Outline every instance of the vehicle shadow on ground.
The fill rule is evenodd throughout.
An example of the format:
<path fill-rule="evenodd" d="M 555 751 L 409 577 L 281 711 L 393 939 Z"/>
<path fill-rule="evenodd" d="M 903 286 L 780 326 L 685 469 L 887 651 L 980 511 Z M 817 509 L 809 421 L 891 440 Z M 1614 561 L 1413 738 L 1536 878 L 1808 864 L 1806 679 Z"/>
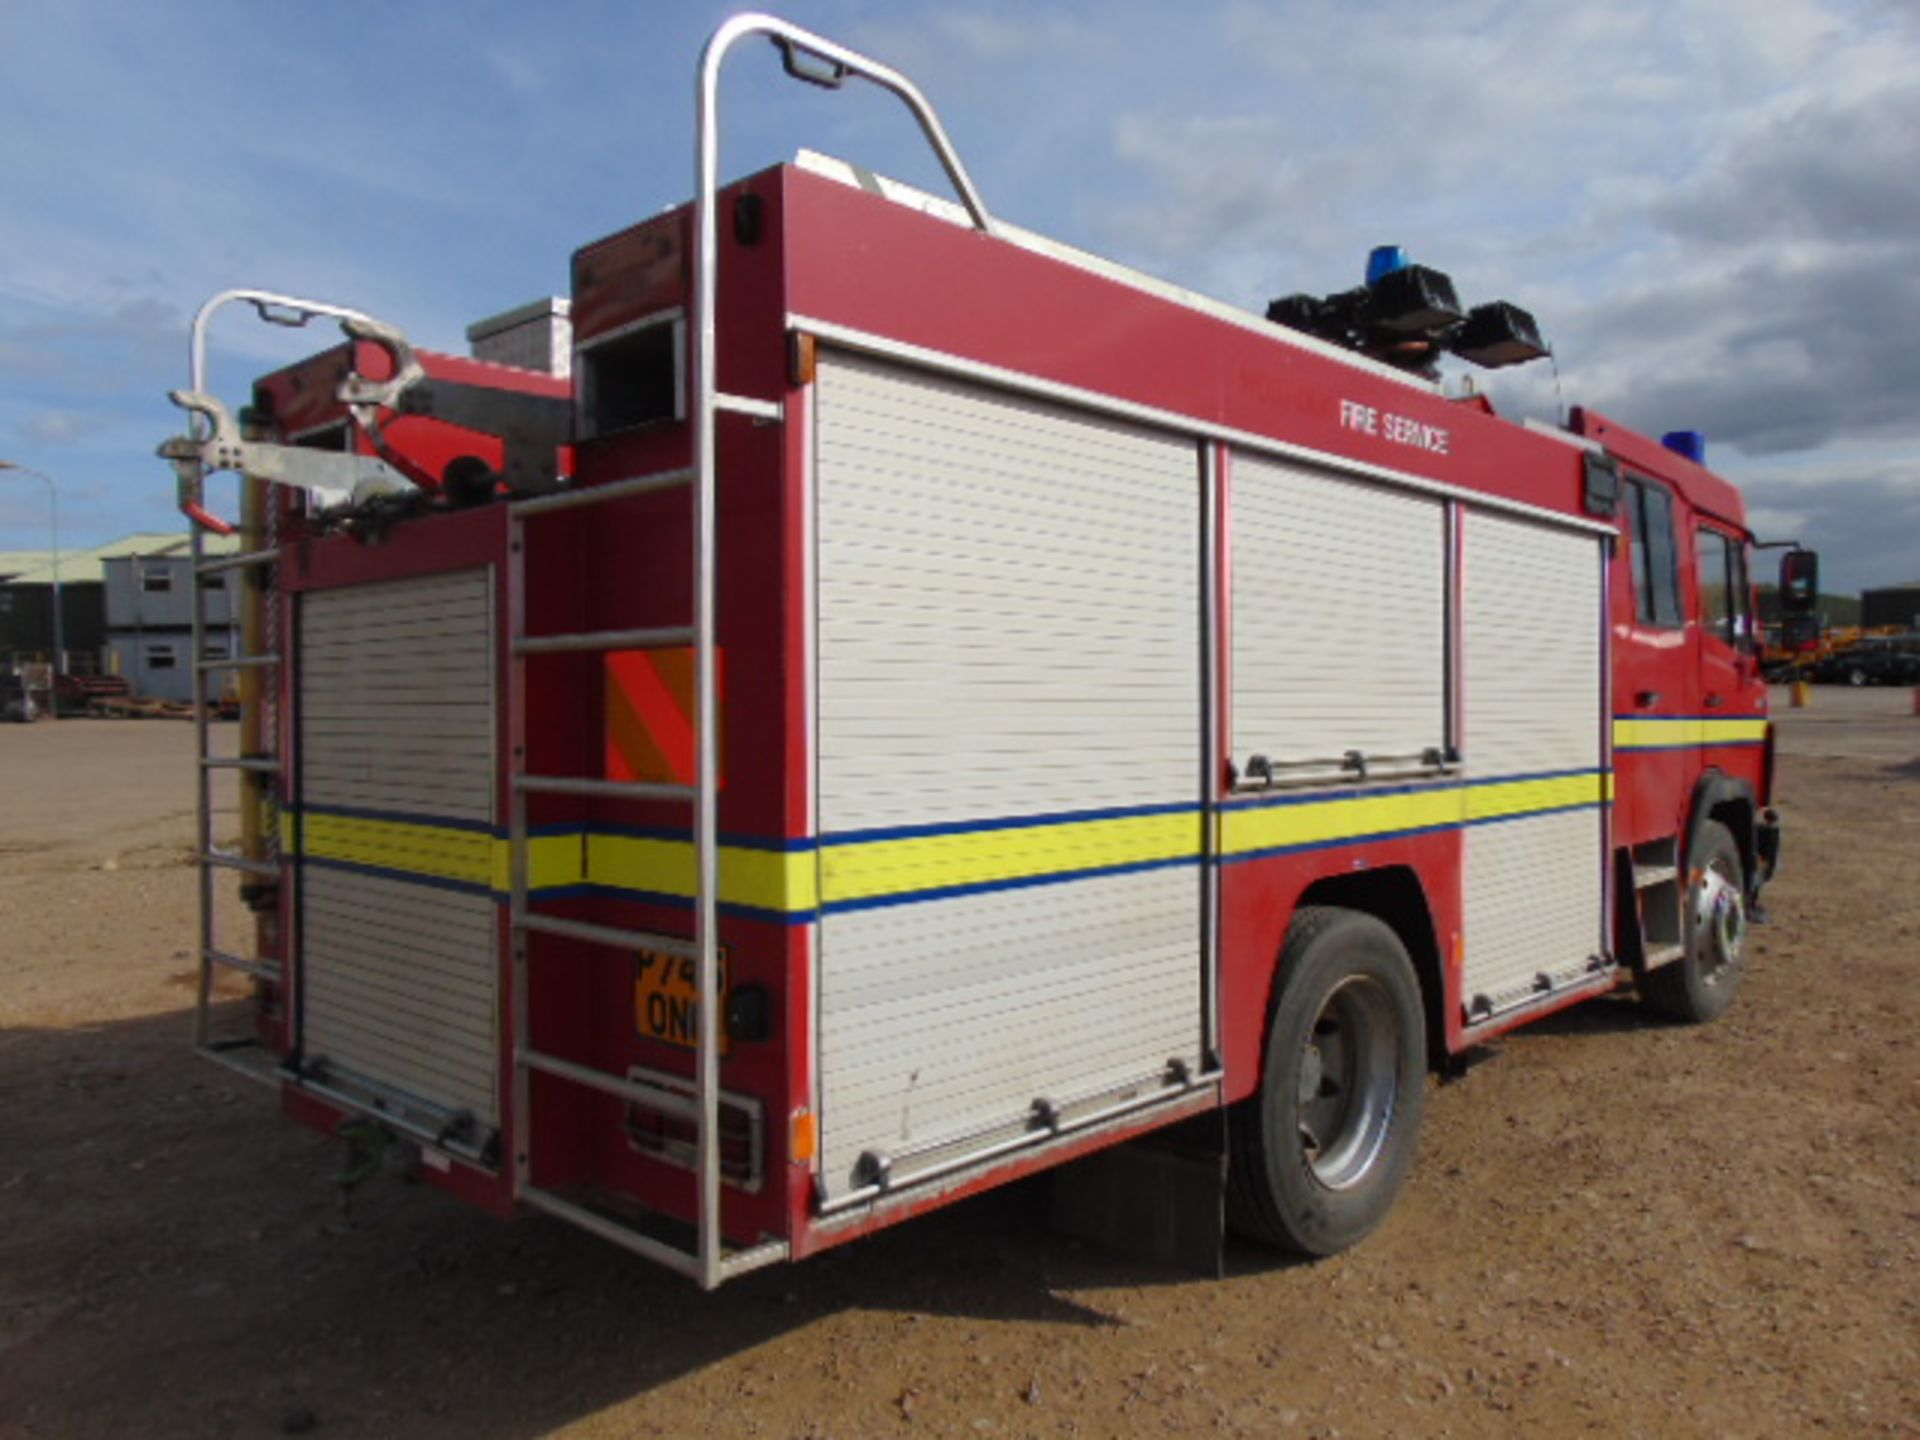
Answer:
<path fill-rule="evenodd" d="M 1195 1277 L 1106 1253 L 1051 1231 L 1045 1181 L 1007 1187 L 804 1262 L 750 1274 L 711 1295 L 598 1239 L 544 1219 L 505 1224 L 474 1213 L 437 1190 L 385 1176 L 362 1187 L 346 1215 L 336 1185 L 343 1149 L 282 1116 L 267 1090 L 190 1055 L 184 1011 L 86 1028 L 0 1030 L 0 1271 L 0 1351 L 9 1379 L 0 1390 L 0 1432 L 54 1435 L 270 1435 L 314 1421 L 329 1435 L 459 1435 L 470 1440 L 517 1440 L 546 1432 L 853 1310 L 897 1315 L 903 1341 L 927 1318 L 1082 1327 L 1124 1327 L 1127 1293 Z M 1232 1273 L 1273 1269 L 1271 1257 L 1234 1248 Z"/>
<path fill-rule="evenodd" d="M 1530 1035 L 1574 1037 L 1612 1035 L 1673 1028 L 1676 1022 L 1649 1012 L 1630 994 L 1609 994 L 1592 998 L 1528 1024 L 1525 1032 Z"/>

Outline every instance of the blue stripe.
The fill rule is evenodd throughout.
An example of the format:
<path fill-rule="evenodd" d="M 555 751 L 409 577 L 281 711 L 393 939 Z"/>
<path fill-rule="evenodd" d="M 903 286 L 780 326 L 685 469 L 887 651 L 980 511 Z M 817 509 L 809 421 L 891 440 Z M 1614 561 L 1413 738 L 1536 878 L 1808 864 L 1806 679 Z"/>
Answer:
<path fill-rule="evenodd" d="M 1398 840 L 1447 833 L 1475 827 L 1529 820 L 1543 816 L 1586 810 L 1601 810 L 1613 802 L 1592 801 L 1489 817 L 1321 840 L 1234 853 L 1220 858 L 1219 863 L 1226 866 L 1278 856 L 1346 848 L 1377 842 Z"/>
<path fill-rule="evenodd" d="M 987 820 L 967 820 L 920 825 L 837 832 L 820 837 L 822 846 L 850 845 L 873 842 L 1057 826 L 1088 822 L 1185 813 L 1200 814 L 1201 806 L 1196 802 L 1171 803 L 1010 817 Z"/>
<path fill-rule="evenodd" d="M 1463 822 L 1463 829 L 1533 819 L 1538 817 L 1587 810 L 1600 810 L 1613 802 L 1582 802 L 1556 807 L 1532 810 L 1506 815 L 1483 817 Z"/>
<path fill-rule="evenodd" d="M 1644 744 L 1622 743 L 1615 746 L 1616 753 L 1627 753 L 1640 754 L 1732 748 L 1764 748 L 1766 742 L 1762 740 L 1705 740 L 1698 742 L 1671 744 Z"/>
<path fill-rule="evenodd" d="M 509 838 L 509 827 L 491 822 L 466 820 L 407 812 L 360 807 L 310 804 L 284 807 L 282 812 L 297 818 L 310 815 L 407 824 L 485 834 L 500 841 Z M 544 824 L 528 827 L 529 837 L 542 838 L 579 833 L 582 828 L 579 824 Z"/>
<path fill-rule="evenodd" d="M 1442 824 L 1328 839 L 1240 852 L 1221 857 L 1219 863 L 1226 866 L 1264 858 L 1344 848 L 1375 842 L 1395 840 L 1452 832 L 1464 828 L 1463 822 L 1447 822 Z"/>
<path fill-rule="evenodd" d="M 505 831 L 489 822 L 466 820 L 360 807 L 306 804 L 292 813 L 377 821 L 385 821 L 490 834 L 498 838 L 504 836 Z"/>
<path fill-rule="evenodd" d="M 1610 772 L 1600 767 L 1583 767 L 1545 772 L 1527 772 L 1463 780 L 1463 785 L 1468 788 L 1492 784 L 1523 783 L 1542 780 L 1591 777 L 1602 778 Z"/>
<path fill-rule="evenodd" d="M 636 824 L 607 824 L 592 822 L 572 828 L 585 829 L 594 835 L 613 835 L 623 837 L 692 843 L 692 830 L 687 827 L 671 827 Z M 810 837 L 784 838 L 740 835 L 723 832 L 717 836 L 720 846 L 771 853 L 806 853 L 816 849 L 818 842 Z"/>
<path fill-rule="evenodd" d="M 460 893 L 493 897 L 495 892 L 487 885 L 355 862 L 322 857 L 302 856 L 300 861 L 303 865 L 392 880 Z"/>
<path fill-rule="evenodd" d="M 1196 855 L 1032 876 L 829 902 L 821 908 L 824 915 L 899 906 L 988 893 L 1035 888 L 1093 878 L 1188 866 L 1199 866 L 1202 858 Z"/>

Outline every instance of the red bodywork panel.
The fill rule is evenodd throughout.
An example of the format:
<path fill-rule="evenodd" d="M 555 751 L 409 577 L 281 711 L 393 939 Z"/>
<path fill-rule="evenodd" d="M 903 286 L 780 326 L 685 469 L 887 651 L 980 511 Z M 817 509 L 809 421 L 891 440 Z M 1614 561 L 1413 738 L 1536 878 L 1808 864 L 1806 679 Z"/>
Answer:
<path fill-rule="evenodd" d="M 720 831 L 728 843 L 804 851 L 818 838 L 808 783 L 809 406 L 790 331 L 864 337 L 1131 404 L 1215 437 L 1254 437 L 1565 515 L 1582 515 L 1582 448 L 1299 343 L 1283 332 L 1241 326 L 809 173 L 780 167 L 722 193 L 728 211 L 748 193 L 762 207 L 758 240 L 745 244 L 722 215 L 718 364 L 722 392 L 785 405 L 782 425 L 723 413 L 719 429 L 719 642 L 727 665 Z M 798 1256 L 1191 1111 L 1188 1104 L 834 1221 L 817 1218 L 811 1164 L 788 1154 L 791 1123 L 814 1105 L 813 925 L 722 906 L 730 986 L 761 985 L 772 1001 L 769 1037 L 733 1043 L 721 1064 L 722 1089 L 757 1099 L 765 1113 L 765 1181 L 756 1193 L 724 1191 L 723 1228 L 734 1242 L 784 1235 Z M 1446 1048 L 1455 1050 L 1591 991 L 1474 1030 L 1463 1026 L 1460 998 L 1461 836 L 1451 831 L 1330 844 L 1220 867 L 1220 1008 L 1224 1099 L 1237 1100 L 1257 1087 L 1276 960 L 1299 898 L 1314 884 L 1396 869 L 1423 893 L 1446 991 L 1438 1008 Z M 685 625 L 691 576 L 686 491 L 528 520 L 525 632 L 533 635 Z M 530 982 L 534 1046 L 615 1073 L 632 1064 L 691 1077 L 691 1052 L 641 1037 L 633 1021 L 633 967 L 605 948 L 543 935 Z M 538 1074 L 532 1086 L 535 1184 L 610 1192 L 684 1220 L 696 1213 L 692 1174 L 631 1147 L 616 1099 Z M 1717 705 L 1702 691 L 1699 625 L 1650 634 L 1634 620 L 1628 544 L 1613 559 L 1614 711 L 1623 718 L 1764 715 L 1764 691 L 1751 655 L 1730 660 Z M 689 210 L 681 209 L 584 248 L 574 257 L 576 338 L 583 345 L 688 305 Z M 377 547 L 338 535 L 304 545 L 281 581 L 287 593 L 507 560 L 507 513 L 499 506 L 397 524 Z M 526 696 L 527 770 L 547 775 L 600 775 L 605 761 L 603 662 L 598 654 L 541 657 Z M 1684 832 L 1696 783 L 1709 766 L 1749 781 L 1764 804 L 1761 746 L 1639 752 L 1617 763 L 1617 844 Z M 1579 432 L 1674 492 L 1683 535 L 1703 515 L 1744 539 L 1742 501 L 1732 486 L 1645 438 L 1587 414 Z M 664 421 L 577 445 L 576 484 L 588 486 L 687 464 L 688 426 Z M 344 347 L 265 378 L 259 386 L 288 435 L 333 422 Z M 535 795 L 532 825 L 684 834 L 684 807 Z M 598 891 L 591 885 L 541 902 L 549 913 L 610 925 L 686 933 L 686 903 Z M 482 441 L 401 419 L 388 432 L 433 466 L 464 452 L 499 463 Z M 438 1181 L 495 1210 L 511 1208 L 510 1182 L 458 1164 Z M 429 373 L 470 380 L 501 368 L 426 356 Z M 1691 541 L 1679 547 L 1688 615 L 1698 615 Z M 311 1120 L 334 1112 L 290 1095 L 288 1105 Z M 522 1117 L 506 1114 L 509 1149 L 519 1145 Z M 505 599 L 499 664 L 507 674 Z"/>

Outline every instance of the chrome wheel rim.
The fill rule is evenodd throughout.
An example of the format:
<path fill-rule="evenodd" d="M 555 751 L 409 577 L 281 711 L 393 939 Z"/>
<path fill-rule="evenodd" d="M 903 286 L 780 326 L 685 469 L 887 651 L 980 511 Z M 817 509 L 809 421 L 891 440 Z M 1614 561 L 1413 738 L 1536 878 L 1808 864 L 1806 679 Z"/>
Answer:
<path fill-rule="evenodd" d="M 1710 986 L 1720 983 L 1736 971 L 1743 958 L 1748 928 L 1748 918 L 1744 897 L 1735 878 L 1727 874 L 1722 862 L 1717 861 L 1703 871 L 1695 892 L 1695 930 L 1699 945 L 1698 963 L 1701 979 Z"/>
<path fill-rule="evenodd" d="M 1383 1150 L 1398 1096 L 1399 1027 L 1392 1001 L 1378 980 L 1357 976 L 1346 979 L 1326 996 L 1302 1047 L 1297 1074 L 1297 1131 L 1312 1177 L 1329 1189 L 1347 1189 L 1360 1182 L 1372 1171 Z"/>

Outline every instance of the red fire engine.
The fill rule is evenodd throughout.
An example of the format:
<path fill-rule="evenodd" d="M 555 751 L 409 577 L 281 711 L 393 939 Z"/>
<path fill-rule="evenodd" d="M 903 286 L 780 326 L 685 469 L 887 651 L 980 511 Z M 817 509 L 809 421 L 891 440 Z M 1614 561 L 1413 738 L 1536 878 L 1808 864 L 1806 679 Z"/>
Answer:
<path fill-rule="evenodd" d="M 767 1262 L 799 1258 L 985 1188 L 1193 1120 L 1217 1139 L 1211 1203 L 1253 1236 L 1318 1255 L 1353 1243 L 1382 1219 L 1410 1163 L 1427 1074 L 1513 1026 L 1627 985 L 1674 1017 L 1711 1019 L 1738 985 L 1748 920 L 1779 847 L 1741 495 L 1692 457 L 1586 410 L 1562 427 L 1513 423 L 1429 378 L 1436 346 L 1493 365 L 1542 353 L 1528 316 L 1502 304 L 1462 313 L 1444 276 L 1384 255 L 1362 289 L 1247 315 L 1022 231 L 990 215 L 931 109 L 905 76 L 783 21 L 749 15 L 723 25 L 702 58 L 696 200 L 575 254 L 573 381 L 413 354 L 399 334 L 351 311 L 242 291 L 266 316 L 341 318 L 353 344 L 260 382 L 251 431 L 202 393 L 205 308 L 196 326 L 193 430 L 167 447 L 196 520 L 210 470 L 249 476 L 250 549 L 201 568 L 258 574 L 254 652 L 225 662 L 262 676 L 242 756 L 258 815 L 237 851 L 216 849 L 202 803 L 205 870 L 240 869 L 262 921 L 254 955 L 202 936 L 204 975 L 232 966 L 257 982 L 250 1029 L 214 1039 L 202 983 L 202 1048 L 272 1083 L 296 1117 L 404 1139 L 434 1183 L 498 1214 L 548 1212 L 712 1285 Z M 874 81 L 907 101 L 957 189 L 955 205 L 814 154 L 721 188 L 716 171 L 717 78 L 729 49 L 768 36 L 799 79 Z"/>

